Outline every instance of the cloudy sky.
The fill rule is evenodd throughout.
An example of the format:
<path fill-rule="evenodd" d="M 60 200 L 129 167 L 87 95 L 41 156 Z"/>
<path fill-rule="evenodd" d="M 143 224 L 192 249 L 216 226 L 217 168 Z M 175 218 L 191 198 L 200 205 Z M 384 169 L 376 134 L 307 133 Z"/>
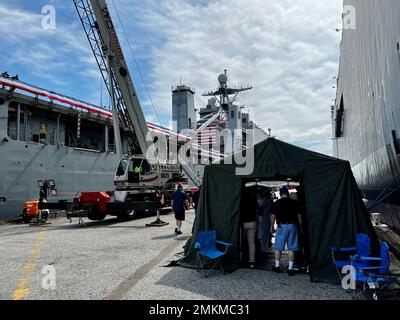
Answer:
<path fill-rule="evenodd" d="M 335 96 L 334 81 L 338 68 L 340 34 L 334 30 L 341 24 L 341 0 L 177 0 L 113 0 L 117 9 L 155 106 L 163 125 L 171 126 L 171 87 L 181 80 L 194 86 L 199 96 L 196 100 L 197 107 L 203 107 L 207 100 L 200 93 L 217 88 L 217 75 L 227 68 L 231 85 L 251 85 L 255 88 L 241 97 L 240 102 L 260 126 L 273 129 L 273 134 L 282 140 L 328 154 L 332 152 L 331 142 L 330 107 Z M 108 104 L 107 96 L 101 97 L 101 83 L 99 73 L 71 0 L 0 0 L 0 71 L 7 70 L 11 74 L 19 74 L 21 80 L 96 104 Z M 114 19 L 148 121 L 158 122 L 135 63 L 122 32 L 113 4 L 108 0 Z M 56 9 L 56 31 L 43 30 L 41 8 L 46 5 L 53 5 Z"/>

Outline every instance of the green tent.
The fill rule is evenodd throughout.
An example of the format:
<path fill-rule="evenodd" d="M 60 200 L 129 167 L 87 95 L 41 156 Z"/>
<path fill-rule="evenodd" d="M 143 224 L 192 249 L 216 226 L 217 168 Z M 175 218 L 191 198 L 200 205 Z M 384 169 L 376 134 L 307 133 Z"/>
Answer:
<path fill-rule="evenodd" d="M 218 239 L 224 241 L 233 243 L 234 247 L 229 252 L 223 264 L 226 271 L 234 271 L 240 267 L 240 221 L 241 199 L 244 183 L 252 179 L 272 180 L 289 178 L 301 181 L 304 191 L 304 196 L 309 243 L 311 281 L 337 282 L 338 278 L 331 259 L 330 246 L 347 246 L 355 244 L 355 234 L 360 233 L 366 233 L 371 237 L 374 251 L 379 245 L 367 210 L 362 200 L 361 194 L 352 173 L 349 162 L 307 150 L 270 138 L 254 147 L 254 172 L 249 176 L 237 176 L 235 170 L 238 166 L 234 164 L 214 164 L 206 167 L 192 236 L 185 246 L 185 256 L 180 262 L 181 266 L 196 267 L 196 252 L 194 247 L 197 231 L 210 230 L 216 230 Z"/>

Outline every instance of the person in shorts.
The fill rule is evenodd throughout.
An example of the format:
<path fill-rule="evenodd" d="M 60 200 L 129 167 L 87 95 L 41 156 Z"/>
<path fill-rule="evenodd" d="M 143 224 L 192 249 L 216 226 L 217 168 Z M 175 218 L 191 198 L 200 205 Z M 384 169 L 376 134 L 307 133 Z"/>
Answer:
<path fill-rule="evenodd" d="M 175 215 L 176 223 L 175 233 L 178 235 L 182 234 L 181 227 L 182 229 L 182 222 L 185 221 L 185 212 L 186 208 L 188 205 L 187 195 L 183 190 L 183 186 L 179 184 L 176 191 L 173 193 L 172 198 L 172 207 Z"/>
<path fill-rule="evenodd" d="M 294 266 L 295 256 L 295 252 L 300 250 L 299 243 L 299 229 L 302 225 L 300 207 L 298 201 L 289 198 L 289 191 L 285 186 L 280 189 L 280 199 L 273 204 L 271 211 L 271 232 L 273 232 L 275 221 L 278 227 L 276 231 L 275 240 L 275 265 L 272 270 L 277 273 L 281 273 L 280 262 L 282 253 L 287 245 L 288 251 L 289 264 L 287 272 L 292 277 L 295 273 Z"/>

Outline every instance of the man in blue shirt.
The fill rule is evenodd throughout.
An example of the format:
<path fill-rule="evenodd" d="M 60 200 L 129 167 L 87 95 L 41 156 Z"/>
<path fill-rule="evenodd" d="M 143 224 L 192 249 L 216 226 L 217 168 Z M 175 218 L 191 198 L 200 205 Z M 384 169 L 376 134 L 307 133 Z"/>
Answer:
<path fill-rule="evenodd" d="M 182 234 L 181 227 L 182 229 L 182 222 L 185 221 L 185 209 L 188 204 L 187 195 L 183 191 L 183 186 L 179 184 L 177 189 L 178 190 L 173 193 L 172 198 L 172 207 L 175 214 L 176 224 L 175 233 L 178 235 Z"/>

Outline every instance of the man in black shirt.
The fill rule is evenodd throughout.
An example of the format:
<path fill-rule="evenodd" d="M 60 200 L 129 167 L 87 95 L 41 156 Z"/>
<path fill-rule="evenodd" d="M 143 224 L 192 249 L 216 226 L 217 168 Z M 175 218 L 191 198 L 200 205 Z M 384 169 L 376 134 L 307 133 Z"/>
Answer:
<path fill-rule="evenodd" d="M 297 221 L 301 229 L 301 224 L 302 226 L 300 207 L 298 202 L 289 198 L 289 191 L 285 186 L 280 189 L 280 199 L 273 204 L 271 212 L 271 232 L 273 232 L 275 222 L 277 223 L 278 227 L 276 231 L 275 242 L 275 266 L 273 267 L 273 271 L 279 273 L 281 272 L 280 264 L 281 252 L 285 250 L 286 244 L 288 248 L 289 263 L 288 272 L 290 276 L 294 275 L 294 269 L 295 251 L 299 250 L 298 232 Z"/>

